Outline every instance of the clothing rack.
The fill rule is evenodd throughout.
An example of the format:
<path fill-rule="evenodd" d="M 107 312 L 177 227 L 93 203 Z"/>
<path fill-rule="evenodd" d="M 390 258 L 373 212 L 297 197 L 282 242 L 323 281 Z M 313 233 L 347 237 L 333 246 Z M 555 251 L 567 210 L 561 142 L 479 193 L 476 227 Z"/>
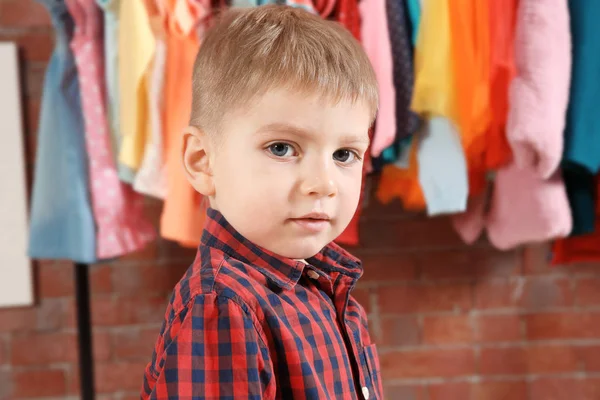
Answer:
<path fill-rule="evenodd" d="M 90 265 L 81 263 L 74 263 L 74 272 L 77 314 L 78 343 L 79 353 L 79 371 L 81 400 L 93 400 L 95 397 L 94 374 L 93 369 L 93 349 L 92 342 L 91 321 L 89 287 L 89 275 L 88 271 Z"/>

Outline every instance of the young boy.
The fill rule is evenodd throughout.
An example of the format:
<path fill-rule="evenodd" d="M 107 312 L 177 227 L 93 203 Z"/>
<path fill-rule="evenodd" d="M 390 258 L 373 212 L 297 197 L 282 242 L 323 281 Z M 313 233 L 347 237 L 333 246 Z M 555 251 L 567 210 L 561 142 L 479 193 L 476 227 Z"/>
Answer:
<path fill-rule="evenodd" d="M 266 6 L 227 12 L 205 38 L 194 67 L 192 118 L 184 133 L 182 157 L 185 172 L 192 186 L 211 201 L 196 260 L 175 288 L 152 359 L 145 372 L 142 399 L 383 399 L 377 350 L 368 335 L 366 313 L 350 294 L 362 273 L 361 262 L 332 242 L 348 225 L 356 209 L 361 189 L 362 161 L 369 144 L 368 132 L 377 110 L 377 83 L 371 66 L 359 43 L 342 27 L 301 10 L 283 6 Z"/>

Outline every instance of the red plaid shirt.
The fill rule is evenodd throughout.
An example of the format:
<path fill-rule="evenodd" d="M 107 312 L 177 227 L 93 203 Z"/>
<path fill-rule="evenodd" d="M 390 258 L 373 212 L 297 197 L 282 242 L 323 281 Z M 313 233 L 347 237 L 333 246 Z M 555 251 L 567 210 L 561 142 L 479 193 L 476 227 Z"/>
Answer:
<path fill-rule="evenodd" d="M 306 264 L 276 255 L 251 243 L 234 230 L 217 210 L 209 209 L 207 222 L 195 261 L 175 288 L 166 312 L 165 319 L 152 359 L 145 372 L 141 399 L 383 399 L 379 363 L 375 345 L 370 342 L 365 311 L 350 294 L 362 272 L 360 262 L 335 244 L 330 244 Z"/>

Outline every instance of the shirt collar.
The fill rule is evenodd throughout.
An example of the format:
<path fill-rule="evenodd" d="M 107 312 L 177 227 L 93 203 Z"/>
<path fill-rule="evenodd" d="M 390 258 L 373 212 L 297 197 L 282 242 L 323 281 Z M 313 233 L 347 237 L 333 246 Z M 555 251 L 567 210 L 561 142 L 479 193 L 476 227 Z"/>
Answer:
<path fill-rule="evenodd" d="M 278 286 L 287 290 L 292 289 L 298 282 L 306 265 L 302 262 L 278 255 L 253 243 L 244 237 L 231 226 L 220 212 L 208 207 L 206 223 L 201 240 L 202 245 L 218 249 L 222 251 L 231 257 L 253 266 Z M 332 242 L 314 256 L 306 260 L 311 265 L 329 274 L 336 272 L 346 275 L 355 280 L 362 275 L 363 269 L 360 261 L 338 245 Z"/>

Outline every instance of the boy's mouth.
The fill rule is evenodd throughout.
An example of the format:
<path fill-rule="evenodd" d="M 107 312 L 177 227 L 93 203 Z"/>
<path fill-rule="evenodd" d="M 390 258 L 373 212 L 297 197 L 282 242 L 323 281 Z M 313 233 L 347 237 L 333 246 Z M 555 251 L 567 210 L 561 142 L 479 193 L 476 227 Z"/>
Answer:
<path fill-rule="evenodd" d="M 320 232 L 327 228 L 330 224 L 331 218 L 326 213 L 313 212 L 297 218 L 292 218 L 291 220 L 300 227 L 304 230 L 316 233 Z"/>

